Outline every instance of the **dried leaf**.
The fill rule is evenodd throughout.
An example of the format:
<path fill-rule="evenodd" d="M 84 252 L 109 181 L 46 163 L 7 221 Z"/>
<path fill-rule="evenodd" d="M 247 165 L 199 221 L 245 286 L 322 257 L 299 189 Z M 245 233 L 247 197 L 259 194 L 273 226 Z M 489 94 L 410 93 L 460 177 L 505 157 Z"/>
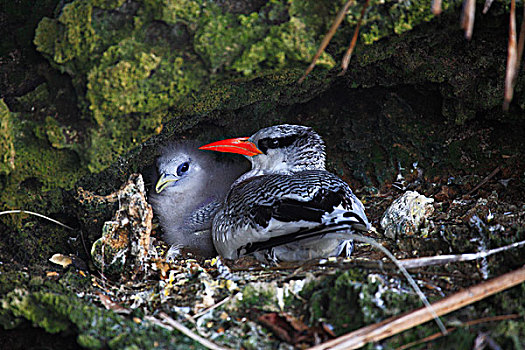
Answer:
<path fill-rule="evenodd" d="M 99 297 L 99 299 L 106 309 L 111 310 L 117 313 L 122 314 L 130 314 L 131 310 L 124 307 L 113 301 L 107 296 L 99 292 L 95 294 Z"/>
<path fill-rule="evenodd" d="M 321 327 L 309 327 L 300 320 L 289 314 L 285 313 L 277 314 L 279 313 L 267 313 L 259 317 L 258 321 L 271 330 L 278 337 L 284 341 L 294 345 L 302 344 L 306 343 L 311 344 L 316 344 L 320 340 L 324 341 L 334 336 L 332 331 L 328 332 L 325 330 L 325 326 Z"/>
<path fill-rule="evenodd" d="M 291 328 L 287 322 L 281 317 L 276 313 L 266 313 L 268 314 L 261 315 L 258 319 L 258 321 L 271 330 L 278 337 L 284 341 L 293 344 L 292 339 Z"/>
<path fill-rule="evenodd" d="M 55 254 L 48 260 L 53 263 L 61 266 L 64 268 L 68 266 L 73 262 L 71 258 L 68 256 L 62 254 L 56 253 L 58 254 Z"/>

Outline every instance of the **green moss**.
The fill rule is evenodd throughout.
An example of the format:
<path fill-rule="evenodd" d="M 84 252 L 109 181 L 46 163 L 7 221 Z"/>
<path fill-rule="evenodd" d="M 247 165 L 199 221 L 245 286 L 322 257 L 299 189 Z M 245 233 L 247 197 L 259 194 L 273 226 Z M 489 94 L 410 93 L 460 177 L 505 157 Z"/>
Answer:
<path fill-rule="evenodd" d="M 104 169 L 114 162 L 116 158 L 138 144 L 142 143 L 150 136 L 159 132 L 162 128 L 161 123 L 165 114 L 163 110 L 152 112 L 147 119 L 142 119 L 137 116 L 129 116 L 119 119 L 105 121 L 103 126 L 97 128 L 90 131 L 89 140 L 89 145 L 83 154 L 88 169 L 92 172 L 98 172 Z"/>
<path fill-rule="evenodd" d="M 41 139 L 48 140 L 52 147 L 60 149 L 65 147 L 67 144 L 63 129 L 59 124 L 57 120 L 50 116 L 47 116 L 44 123 L 41 127 L 40 125 L 35 127 L 35 135 Z"/>
<path fill-rule="evenodd" d="M 45 105 L 51 103 L 50 96 L 48 88 L 48 84 L 44 83 L 39 85 L 32 91 L 22 96 L 17 98 L 17 101 L 24 105 L 29 106 L 34 106 L 35 104 L 38 106 Z"/>
<path fill-rule="evenodd" d="M 417 308 L 421 304 L 416 294 L 412 291 L 410 287 L 402 288 L 401 285 L 397 289 L 396 286 L 388 285 L 377 276 L 368 276 L 367 282 L 363 284 L 360 295 L 359 304 L 364 316 L 364 320 L 366 324 L 374 323 L 391 316 L 395 316 L 401 314 L 407 310 Z"/>
<path fill-rule="evenodd" d="M 279 308 L 277 298 L 277 285 L 275 282 L 269 283 L 253 283 L 248 285 L 243 289 L 242 294 L 242 299 L 239 301 L 243 309 L 252 308 L 254 307 L 266 311 L 279 311 Z"/>
<path fill-rule="evenodd" d="M 8 303 L 11 311 L 15 317 L 22 317 L 30 321 L 35 325 L 43 328 L 50 333 L 56 333 L 64 331 L 70 327 L 70 323 L 66 315 L 53 313 L 54 310 L 47 307 L 49 304 L 53 305 L 60 296 L 49 293 L 41 293 L 34 295 L 29 293 L 25 290 L 21 289 L 16 289 L 8 294 L 4 302 Z"/>
<path fill-rule="evenodd" d="M 261 26 L 258 14 L 255 13 L 249 16 L 241 15 L 237 17 L 229 13 L 223 14 L 217 6 L 214 6 L 209 9 L 205 9 L 202 17 L 208 19 L 200 26 L 196 33 L 194 44 L 196 52 L 206 59 L 211 71 L 214 72 L 225 67 L 229 67 L 232 63 L 242 52 L 244 48 L 261 36 L 265 33 L 265 28 Z"/>
<path fill-rule="evenodd" d="M 84 334 L 79 334 L 77 337 L 77 343 L 81 346 L 90 349 L 99 349 L 104 347 L 104 343 L 99 339 L 97 339 L 94 335 Z"/>
<path fill-rule="evenodd" d="M 316 51 L 316 45 L 313 35 L 308 35 L 309 31 L 305 23 L 298 18 L 292 17 L 289 21 L 278 26 L 273 26 L 265 37 L 255 43 L 245 50 L 240 58 L 233 63 L 232 67 L 236 70 L 246 75 L 252 74 L 271 67 L 276 68 L 284 67 L 291 62 L 306 62 L 313 57 Z M 334 66 L 335 62 L 327 53 L 323 53 L 318 60 L 318 65 L 324 66 L 330 68 Z"/>
<path fill-rule="evenodd" d="M 46 17 L 44 17 L 40 22 L 37 27 L 35 37 L 33 41 L 38 50 L 42 53 L 50 56 L 54 56 L 55 50 L 55 46 L 56 40 L 59 34 L 59 25 L 57 21 Z"/>
<path fill-rule="evenodd" d="M 95 172 L 101 171 L 133 146 L 159 132 L 163 121 L 178 117 L 172 110 L 180 110 L 179 106 L 191 106 L 203 96 L 198 92 L 210 81 L 218 80 L 218 73 L 226 70 L 251 75 L 266 71 L 282 68 L 295 62 L 308 62 L 316 50 L 318 30 L 328 19 L 319 15 L 321 7 L 313 2 L 307 4 L 270 1 L 257 12 L 237 15 L 223 12 L 219 6 L 210 2 L 155 0 L 144 2 L 135 13 L 123 8 L 113 12 L 107 11 L 122 6 L 123 1 L 92 1 L 72 1 L 65 5 L 56 21 L 45 17 L 37 28 L 34 40 L 37 49 L 49 57 L 52 63 L 71 76 L 78 95 L 82 118 L 92 117 L 97 125 L 83 132 L 82 144 L 69 148 L 77 153 L 82 162 L 80 168 Z M 75 135 L 75 129 L 46 117 L 45 123 L 35 129 L 38 136 L 49 141 L 54 148 L 65 148 L 69 134 Z M 214 109 L 231 97 L 243 104 L 242 99 L 254 100 L 254 94 L 242 92 L 237 96 L 231 94 L 240 92 L 226 89 L 213 105 Z M 183 36 L 182 24 L 192 37 L 188 42 L 190 46 L 174 46 L 180 38 L 173 38 L 173 30 Z M 325 53 L 319 62 L 331 66 L 335 62 Z M 160 20 L 172 27 L 158 29 L 156 20 Z"/>
<path fill-rule="evenodd" d="M 1 98 L 0 101 L 0 175 L 8 175 L 11 171 L 15 169 L 15 151 L 13 141 L 13 129 L 11 113 L 6 105 Z"/>
<path fill-rule="evenodd" d="M 104 119 L 115 119 L 121 116 L 139 112 L 144 119 L 148 118 L 147 114 L 173 105 L 182 97 L 197 89 L 204 76 L 202 69 L 198 65 L 188 64 L 180 57 L 169 55 L 156 49 L 130 39 L 122 41 L 119 45 L 110 47 L 104 54 L 99 65 L 93 68 L 88 75 L 87 93 L 86 97 L 94 117 L 99 125 L 104 125 Z M 153 125 L 153 129 L 158 128 L 159 124 Z"/>
<path fill-rule="evenodd" d="M 218 8 L 211 8 L 204 11 L 204 16 L 208 15 L 209 19 L 197 31 L 195 39 L 195 50 L 208 60 L 210 68 L 214 72 L 222 68 L 232 69 L 245 75 L 250 75 L 267 70 L 275 70 L 289 66 L 295 62 L 308 62 L 315 53 L 318 45 L 317 38 L 321 20 L 316 14 L 310 22 L 307 15 L 313 14 L 305 11 L 316 9 L 303 5 L 297 5 L 295 1 L 287 4 L 277 1 L 269 1 L 261 11 L 247 15 L 222 14 Z M 329 67 L 334 66 L 335 62 L 327 53 L 323 53 L 317 63 Z M 273 22 L 282 23 L 269 25 Z"/>
<path fill-rule="evenodd" d="M 16 130 L 28 136 L 16 140 L 15 147 L 17 153 L 17 157 L 16 161 L 18 174 L 23 174 L 25 178 L 34 177 L 38 179 L 46 179 L 51 181 L 43 184 L 42 190 L 49 190 L 57 187 L 70 188 L 83 174 L 79 165 L 79 160 L 74 152 L 66 150 L 54 150 L 49 148 L 47 143 L 35 140 L 32 136 L 31 131 L 23 127 L 20 127 Z"/>
<path fill-rule="evenodd" d="M 96 34 L 91 24 L 92 18 L 92 7 L 89 2 L 81 1 L 76 1 L 65 5 L 62 10 L 60 16 L 57 21 L 45 18 L 40 23 L 36 31 L 34 42 L 39 51 L 52 56 L 54 62 L 61 65 L 75 59 L 80 61 L 76 68 L 80 69 L 91 56 L 95 49 L 99 38 Z"/>
<path fill-rule="evenodd" d="M 43 129 L 34 122 L 20 116 L 13 120 L 12 128 L 13 132 L 17 136 L 13 141 L 14 151 L 16 155 L 14 168 L 4 184 L 2 191 L 10 195 L 2 197 L 2 204 L 9 208 L 19 208 L 25 203 L 29 203 L 36 198 L 41 198 L 40 191 L 46 192 L 61 187 L 65 189 L 71 188 L 74 183 L 87 173 L 86 169 L 82 168 L 80 160 L 75 151 L 67 149 L 57 149 L 52 147 L 47 138 L 51 136 L 51 139 L 57 142 L 56 146 L 60 148 L 64 146 L 64 139 L 60 137 L 60 128 L 55 128 L 57 122 L 51 118 L 48 122 L 55 127 L 48 129 Z M 35 135 L 39 133 L 40 129 L 40 139 Z M 47 130 L 42 135 L 42 130 Z"/>
<path fill-rule="evenodd" d="M 356 329 L 364 325 L 363 320 L 363 315 L 358 303 L 359 295 L 362 281 L 367 279 L 362 274 L 353 270 L 349 270 L 344 272 L 338 273 L 334 276 L 329 276 L 322 279 L 314 281 L 306 285 L 299 295 L 308 301 L 307 305 L 310 324 L 314 325 L 319 322 L 327 322 L 334 326 L 334 332 L 338 335 L 343 334 L 351 330 Z"/>
<path fill-rule="evenodd" d="M 430 21 L 435 17 L 431 12 L 432 0 L 421 0 L 411 1 L 407 0 L 395 1 L 371 1 L 369 7 L 363 20 L 359 34 L 361 39 L 364 44 L 369 45 L 383 38 L 393 34 L 400 35 L 412 29 L 421 23 Z M 353 31 L 356 26 L 360 16 L 362 4 L 357 4 L 351 7 L 346 17 L 346 21 L 350 24 L 349 28 Z M 442 10 L 446 11 L 462 3 L 459 1 L 454 1 L 442 2 Z M 349 30 L 347 36 L 351 35 Z"/>
<path fill-rule="evenodd" d="M 95 119 L 99 125 L 103 125 L 105 116 L 116 116 L 128 114 L 132 112 L 148 112 L 157 107 L 158 107 L 158 100 L 149 98 L 147 89 L 143 86 L 151 72 L 158 67 L 161 58 L 152 53 L 146 53 L 141 50 L 137 50 L 136 56 L 129 60 L 118 60 L 115 64 L 114 53 L 111 47 L 103 56 L 101 65 L 94 68 L 88 75 L 88 91 L 86 96 L 88 100 Z M 121 45 L 112 48 L 116 50 L 120 50 Z"/>
<path fill-rule="evenodd" d="M 126 0 L 93 0 L 91 1 L 94 7 L 95 6 L 104 9 L 114 9 L 124 4 Z"/>
<path fill-rule="evenodd" d="M 196 0 L 162 0 L 158 2 L 157 6 L 159 9 L 160 15 L 158 19 L 162 20 L 169 24 L 183 23 L 195 29 L 195 24 L 202 14 L 204 3 L 202 0 L 194 1 Z"/>
<path fill-rule="evenodd" d="M 82 346 L 92 349 L 108 348 L 175 349 L 202 348 L 188 338 L 181 335 L 156 326 L 146 321 L 137 322 L 126 316 L 121 316 L 113 312 L 94 305 L 90 299 L 93 292 L 89 293 L 90 278 L 82 277 L 84 281 L 80 290 L 87 296 L 80 299 L 75 293 L 77 286 L 76 282 L 70 283 L 72 276 L 78 272 L 63 275 L 59 283 L 41 278 L 28 279 L 27 275 L 19 276 L 16 271 L 2 271 L 0 287 L 6 286 L 8 290 L 0 298 L 0 325 L 10 329 L 18 325 L 25 320 L 29 321 L 36 327 L 41 327 L 47 332 L 52 333 L 71 332 L 77 335 L 77 342 Z"/>
<path fill-rule="evenodd" d="M 356 270 L 348 270 L 312 282 L 306 285 L 300 294 L 308 302 L 306 307 L 309 315 L 309 321 L 312 325 L 320 321 L 329 323 L 334 326 L 334 332 L 338 335 L 346 333 L 368 324 L 374 323 L 391 316 L 397 315 L 411 308 L 420 306 L 419 300 L 415 294 L 401 290 L 385 285 L 379 276 L 366 276 Z"/>

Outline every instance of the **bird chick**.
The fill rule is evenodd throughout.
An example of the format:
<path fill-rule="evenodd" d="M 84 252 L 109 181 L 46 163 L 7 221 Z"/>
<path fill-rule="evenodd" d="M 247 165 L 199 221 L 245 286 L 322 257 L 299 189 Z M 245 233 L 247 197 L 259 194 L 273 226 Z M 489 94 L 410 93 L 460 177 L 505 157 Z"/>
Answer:
<path fill-rule="evenodd" d="M 220 161 L 211 154 L 199 151 L 195 142 L 181 142 L 172 144 L 161 150 L 161 154 L 157 161 L 157 166 L 159 178 L 155 186 L 155 193 L 151 195 L 150 202 L 164 232 L 163 237 L 168 244 L 180 246 L 206 257 L 215 256 L 216 252 L 211 237 L 212 220 L 235 179 L 247 169 L 246 164 L 235 163 L 227 160 Z"/>
<path fill-rule="evenodd" d="M 200 147 L 201 149 L 242 154 L 250 160 L 253 168 L 235 181 L 222 206 L 216 214 L 213 222 L 212 237 L 217 251 L 226 258 L 234 259 L 253 252 L 258 260 L 290 261 L 344 255 L 349 256 L 353 248 L 352 240 L 348 234 L 360 231 L 367 231 L 370 227 L 362 204 L 346 183 L 333 174 L 325 170 L 325 158 L 324 143 L 320 136 L 308 127 L 297 125 L 279 125 L 260 130 L 251 136 L 220 141 Z"/>

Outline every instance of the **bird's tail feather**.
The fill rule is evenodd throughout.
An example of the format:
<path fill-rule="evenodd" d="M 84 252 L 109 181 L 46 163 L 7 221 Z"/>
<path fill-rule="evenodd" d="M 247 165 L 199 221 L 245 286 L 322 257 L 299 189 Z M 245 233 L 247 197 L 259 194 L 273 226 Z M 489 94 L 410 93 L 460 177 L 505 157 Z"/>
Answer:
<path fill-rule="evenodd" d="M 312 228 L 300 229 L 297 231 L 289 234 L 273 237 L 265 241 L 261 241 L 247 244 L 238 248 L 238 256 L 247 255 L 259 251 L 270 249 L 279 246 L 295 242 L 314 237 L 321 237 L 327 234 L 340 232 L 341 233 L 353 232 L 358 231 L 367 232 L 369 229 L 366 223 L 357 223 L 351 219 L 347 221 L 340 221 L 336 223 L 327 223 L 318 225 Z"/>

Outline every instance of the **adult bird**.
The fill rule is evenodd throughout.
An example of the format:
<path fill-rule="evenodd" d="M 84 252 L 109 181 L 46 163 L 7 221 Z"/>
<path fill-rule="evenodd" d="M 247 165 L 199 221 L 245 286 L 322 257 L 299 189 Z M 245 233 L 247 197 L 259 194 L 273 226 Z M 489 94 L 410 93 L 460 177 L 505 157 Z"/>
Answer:
<path fill-rule="evenodd" d="M 253 252 L 258 260 L 292 261 L 351 254 L 353 247 L 351 235 L 359 231 L 368 231 L 370 226 L 365 214 L 363 205 L 353 193 L 347 183 L 325 169 L 325 146 L 320 136 L 309 127 L 297 125 L 280 125 L 261 129 L 250 137 L 245 137 L 223 140 L 200 147 L 199 149 L 242 154 L 250 160 L 252 169 L 238 178 L 234 183 L 213 221 L 212 236 L 214 244 L 219 254 L 229 259 L 235 259 Z"/>
<path fill-rule="evenodd" d="M 182 247 L 206 257 L 215 256 L 216 252 L 211 237 L 211 230 L 212 220 L 232 184 L 247 168 L 246 164 L 235 163 L 225 159 L 221 161 L 212 155 L 198 151 L 196 142 L 178 142 L 169 145 L 161 150 L 161 154 L 157 161 L 157 169 L 160 176 L 155 187 L 155 192 L 150 197 L 150 201 L 156 214 L 159 218 L 160 224 L 164 233 L 163 238 L 168 244 Z"/>

